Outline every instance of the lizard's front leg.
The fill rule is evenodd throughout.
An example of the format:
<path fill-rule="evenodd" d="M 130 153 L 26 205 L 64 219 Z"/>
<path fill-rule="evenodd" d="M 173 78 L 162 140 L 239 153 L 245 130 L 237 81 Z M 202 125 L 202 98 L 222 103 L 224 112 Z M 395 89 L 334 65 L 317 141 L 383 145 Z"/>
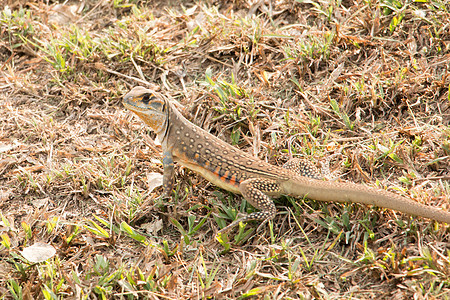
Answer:
<path fill-rule="evenodd" d="M 261 225 L 271 219 L 273 219 L 276 213 L 276 208 L 272 200 L 266 193 L 269 193 L 273 195 L 281 194 L 280 185 L 274 180 L 262 178 L 251 178 L 240 183 L 239 189 L 244 198 L 254 207 L 260 209 L 261 211 L 252 213 L 234 221 L 229 225 L 219 231 L 218 234 L 225 233 L 241 222 L 246 222 L 254 220 L 262 221 Z"/>
<path fill-rule="evenodd" d="M 173 187 L 174 170 L 174 166 L 173 157 L 171 151 L 167 150 L 163 151 L 163 192 L 162 197 L 165 198 L 170 198 L 172 193 Z"/>

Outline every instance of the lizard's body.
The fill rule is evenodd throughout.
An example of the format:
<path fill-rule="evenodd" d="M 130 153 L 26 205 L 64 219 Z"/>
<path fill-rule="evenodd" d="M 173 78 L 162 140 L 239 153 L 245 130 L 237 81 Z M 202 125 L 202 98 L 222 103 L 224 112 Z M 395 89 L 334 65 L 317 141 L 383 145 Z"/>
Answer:
<path fill-rule="evenodd" d="M 148 124 L 157 134 L 163 148 L 164 186 L 164 193 L 168 194 L 172 191 L 174 174 L 173 165 L 174 161 L 198 173 L 214 184 L 226 190 L 243 195 L 246 200 L 262 211 L 253 213 L 232 223 L 223 230 L 227 230 L 241 221 L 257 220 L 265 221 L 274 217 L 276 212 L 276 208 L 269 196 L 289 195 L 294 196 L 306 196 L 311 199 L 325 201 L 361 203 L 396 210 L 412 215 L 420 216 L 443 222 L 450 223 L 450 213 L 439 209 L 424 205 L 406 198 L 387 191 L 347 182 L 334 182 L 318 180 L 316 174 L 310 170 L 308 166 L 288 165 L 289 169 L 271 165 L 252 156 L 230 145 L 200 128 L 187 120 L 181 114 L 171 103 L 160 95 L 150 90 L 137 86 L 124 97 L 124 105 L 134 112 Z M 294 167 L 300 171 L 301 175 L 293 171 Z"/>

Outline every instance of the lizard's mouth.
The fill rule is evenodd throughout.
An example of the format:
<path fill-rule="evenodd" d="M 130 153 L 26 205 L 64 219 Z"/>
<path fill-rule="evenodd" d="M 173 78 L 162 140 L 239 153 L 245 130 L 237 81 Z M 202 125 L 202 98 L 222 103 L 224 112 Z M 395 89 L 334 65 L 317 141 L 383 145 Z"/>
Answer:
<path fill-rule="evenodd" d="M 152 114 L 161 115 L 165 115 L 164 112 L 152 109 L 151 108 L 147 106 L 143 106 L 139 105 L 138 101 L 134 100 L 136 99 L 132 97 L 125 97 L 123 101 L 123 105 L 128 109 L 136 113 Z"/>

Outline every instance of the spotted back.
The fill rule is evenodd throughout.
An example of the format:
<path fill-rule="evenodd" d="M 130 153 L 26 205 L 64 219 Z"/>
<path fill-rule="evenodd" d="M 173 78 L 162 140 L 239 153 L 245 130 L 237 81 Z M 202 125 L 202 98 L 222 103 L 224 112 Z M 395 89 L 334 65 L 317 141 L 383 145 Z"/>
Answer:
<path fill-rule="evenodd" d="M 274 166 L 258 159 L 249 154 L 230 145 L 190 122 L 186 119 L 173 107 L 170 111 L 169 117 L 168 140 L 168 144 L 172 145 L 172 153 L 174 160 L 182 163 L 187 161 L 191 164 L 195 164 L 209 171 L 221 181 L 238 187 L 241 182 L 250 178 L 267 178 L 281 180 L 288 180 L 292 174 L 289 176 L 291 172 L 280 167 Z M 216 181 L 212 180 L 212 182 L 220 186 Z M 190 164 L 189 167 L 195 170 Z"/>

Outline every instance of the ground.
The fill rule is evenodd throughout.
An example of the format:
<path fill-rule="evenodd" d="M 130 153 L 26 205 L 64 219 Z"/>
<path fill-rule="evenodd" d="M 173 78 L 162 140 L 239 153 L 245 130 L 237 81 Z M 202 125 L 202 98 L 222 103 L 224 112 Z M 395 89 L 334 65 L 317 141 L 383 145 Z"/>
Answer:
<path fill-rule="evenodd" d="M 229 234 L 229 242 L 214 239 L 216 232 L 235 218 L 237 213 L 255 211 L 241 197 L 218 189 L 189 170 L 177 166 L 175 192 L 170 201 L 160 199 L 161 150 L 151 130 L 121 104 L 122 96 L 137 84 L 155 89 L 173 100 L 188 119 L 227 142 L 274 165 L 281 165 L 291 157 L 301 157 L 321 166 L 331 156 L 332 180 L 350 181 L 390 191 L 440 209 L 450 210 L 450 22 L 450 5 L 446 0 L 298 1 L 139 1 L 127 0 L 70 2 L 58 5 L 49 1 L 4 1 L 0 15 L 0 291 L 3 299 L 138 299 L 374 299 L 449 299 L 450 290 L 450 233 L 448 225 L 394 211 L 354 204 L 346 205 L 285 197 L 274 200 L 279 211 L 275 219 L 259 232 L 254 222 Z M 24 251 L 39 242 L 56 250 L 55 256 L 32 263 Z"/>

